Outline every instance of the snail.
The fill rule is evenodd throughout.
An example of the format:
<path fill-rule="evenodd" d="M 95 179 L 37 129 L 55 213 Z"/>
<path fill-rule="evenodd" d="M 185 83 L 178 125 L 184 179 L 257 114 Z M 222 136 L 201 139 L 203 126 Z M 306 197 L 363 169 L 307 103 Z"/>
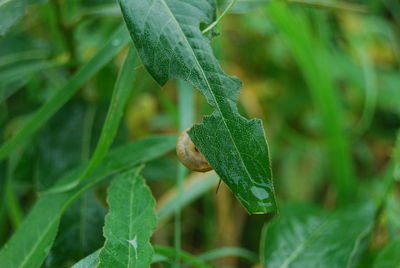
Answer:
<path fill-rule="evenodd" d="M 198 150 L 190 138 L 187 132 L 189 128 L 183 131 L 178 138 L 176 148 L 177 155 L 182 164 L 188 168 L 194 171 L 205 172 L 213 169 L 212 168 L 201 152 Z"/>

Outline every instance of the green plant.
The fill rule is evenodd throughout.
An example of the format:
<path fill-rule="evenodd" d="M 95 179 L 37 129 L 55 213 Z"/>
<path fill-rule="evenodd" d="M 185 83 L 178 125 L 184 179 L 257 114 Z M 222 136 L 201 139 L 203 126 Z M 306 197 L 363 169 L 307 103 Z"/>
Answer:
<path fill-rule="evenodd" d="M 0 148 L 0 267 L 259 267 L 397 267 L 400 229 L 399 214 L 400 145 L 399 74 L 400 25 L 396 15 L 400 9 L 396 1 L 369 1 L 357 2 L 293 0 L 255 1 L 237 0 L 134 0 L 47 1 L 0 0 L 0 130 L 3 139 Z M 209 164 L 214 171 L 203 173 L 193 172 L 178 162 L 175 151 L 178 134 L 187 130 L 186 143 L 178 142 L 178 156 L 189 151 Z M 239 77 L 228 76 L 222 69 Z"/>

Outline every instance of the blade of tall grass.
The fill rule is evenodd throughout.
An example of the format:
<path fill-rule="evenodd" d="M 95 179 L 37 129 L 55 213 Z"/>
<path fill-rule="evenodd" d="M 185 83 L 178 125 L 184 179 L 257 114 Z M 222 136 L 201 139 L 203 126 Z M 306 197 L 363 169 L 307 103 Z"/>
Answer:
<path fill-rule="evenodd" d="M 80 196 L 90 188 L 107 177 L 123 170 L 159 157 L 174 148 L 176 140 L 176 136 L 154 136 L 130 144 L 126 144 L 107 155 L 100 165 L 90 174 L 82 184 L 70 191 L 56 194 L 43 194 L 33 207 L 28 215 L 18 229 L 11 238 L 0 251 L 0 267 L 10 267 L 31 268 L 40 267 L 47 254 L 50 249 L 56 235 L 60 219 L 65 210 Z M 67 174 L 60 180 L 59 184 L 64 185 L 75 180 L 87 166 L 83 165 Z"/>
<path fill-rule="evenodd" d="M 182 132 L 193 124 L 194 116 L 194 91 L 189 84 L 181 80 L 178 80 L 178 89 L 179 123 L 179 131 Z M 175 266 L 179 267 L 180 260 L 181 242 L 181 208 L 180 204 L 182 200 L 183 194 L 183 181 L 187 173 L 187 169 L 178 161 L 177 183 L 177 187 L 178 191 L 177 196 L 177 204 L 178 204 L 175 208 L 174 236 L 175 252 L 176 250 L 175 261 Z"/>
<path fill-rule="evenodd" d="M 53 188 L 52 191 L 65 191 L 71 189 L 83 181 L 99 164 L 103 160 L 114 140 L 127 103 L 132 90 L 132 87 L 134 82 L 136 70 L 134 68 L 139 62 L 134 49 L 130 48 L 123 65 L 119 73 L 114 89 L 107 115 L 101 134 L 94 153 L 86 167 L 86 168 L 78 178 L 77 180 L 67 185 L 63 185 L 58 188 Z"/>
<path fill-rule="evenodd" d="M 319 113 L 325 136 L 329 159 L 331 163 L 332 177 L 332 181 L 336 189 L 339 203 L 344 203 L 351 200 L 356 189 L 353 166 L 347 138 L 345 134 L 342 113 L 339 102 L 331 69 L 333 63 L 329 61 L 328 53 L 327 49 L 317 42 L 312 34 L 311 28 L 307 22 L 307 18 L 300 13 L 294 14 L 283 2 L 271 2 L 268 6 L 267 10 L 270 20 L 276 27 L 279 33 L 286 42 L 299 66 L 310 91 L 314 104 L 317 108 Z"/>
<path fill-rule="evenodd" d="M 8 158 L 8 162 L 6 176 L 5 194 L 4 199 L 13 228 L 13 229 L 17 229 L 17 227 L 21 224 L 23 216 L 23 212 L 18 201 L 18 198 L 16 197 L 13 185 L 13 180 L 14 172 L 19 161 L 21 156 L 21 155 L 17 153 L 12 155 Z"/>
<path fill-rule="evenodd" d="M 20 131 L 14 136 L 5 142 L 0 148 L 0 161 L 6 157 L 14 150 L 25 142 L 41 127 L 46 123 L 46 121 L 68 101 L 84 83 L 88 81 L 91 77 L 114 57 L 129 41 L 129 36 L 124 26 L 120 26 L 112 35 L 102 48 L 97 52 L 95 56 L 79 69 L 63 87 L 45 104 L 30 117 Z"/>
<path fill-rule="evenodd" d="M 177 205 L 182 209 L 186 205 L 192 202 L 218 184 L 219 176 L 214 172 L 209 172 L 204 174 L 202 173 L 198 173 L 190 175 L 185 179 L 184 186 L 184 191 L 182 196 L 180 202 L 177 201 L 178 197 L 177 188 L 173 188 L 166 193 L 160 198 L 158 200 L 157 204 L 157 208 L 158 224 L 159 226 L 170 218 L 173 214 Z"/>

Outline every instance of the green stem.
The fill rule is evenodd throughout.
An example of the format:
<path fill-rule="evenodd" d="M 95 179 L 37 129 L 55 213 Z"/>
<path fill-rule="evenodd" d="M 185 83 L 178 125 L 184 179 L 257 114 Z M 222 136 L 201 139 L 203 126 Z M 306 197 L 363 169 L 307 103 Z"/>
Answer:
<path fill-rule="evenodd" d="M 194 95 L 194 91 L 191 86 L 184 82 L 179 80 L 178 83 L 178 92 L 179 126 L 179 131 L 182 132 L 193 124 Z M 187 169 L 180 163 L 178 163 L 177 186 L 177 204 L 175 208 L 174 235 L 175 257 L 175 267 L 180 267 L 181 249 L 181 204 L 184 192 L 183 182 L 185 177 L 187 173 Z"/>
<path fill-rule="evenodd" d="M 232 0 L 229 4 L 217 19 L 212 23 L 205 29 L 202 32 L 202 34 L 206 34 L 212 30 L 213 28 L 217 26 L 217 25 L 224 17 L 233 7 L 236 4 L 237 0 Z"/>

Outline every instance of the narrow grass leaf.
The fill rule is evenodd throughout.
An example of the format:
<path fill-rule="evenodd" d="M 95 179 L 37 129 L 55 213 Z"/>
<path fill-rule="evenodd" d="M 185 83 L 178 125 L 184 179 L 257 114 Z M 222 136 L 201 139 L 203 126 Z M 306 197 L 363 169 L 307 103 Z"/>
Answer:
<path fill-rule="evenodd" d="M 60 219 L 65 210 L 80 196 L 90 188 L 103 179 L 120 171 L 136 165 L 159 157 L 174 148 L 176 140 L 176 136 L 154 136 L 129 144 L 123 146 L 108 154 L 99 167 L 95 169 L 79 187 L 67 192 L 52 194 L 45 194 L 37 201 L 32 209 L 21 225 L 11 238 L 0 251 L 0 267 L 8 267 L 31 268 L 39 267 L 48 253 L 56 235 Z M 60 185 L 64 185 L 75 180 L 85 168 L 85 165 L 72 171 L 66 175 L 59 181 Z"/>
<path fill-rule="evenodd" d="M 119 126 L 127 103 L 132 90 L 132 87 L 134 82 L 136 70 L 134 68 L 139 62 L 134 49 L 131 48 L 121 68 L 116 82 L 108 111 L 104 125 L 94 153 L 86 167 L 78 179 L 70 184 L 61 186 L 60 188 L 53 188 L 53 191 L 59 191 L 68 190 L 74 187 L 87 177 L 99 164 L 104 158 L 113 142 Z"/>
<path fill-rule="evenodd" d="M 280 34 L 286 42 L 298 64 L 308 86 L 315 105 L 321 116 L 320 120 L 324 130 L 326 141 L 326 145 L 330 162 L 331 162 L 332 180 L 338 192 L 338 201 L 344 203 L 351 200 L 355 191 L 354 167 L 353 167 L 347 138 L 345 134 L 343 118 L 339 103 L 334 80 L 332 76 L 332 63 L 330 62 L 329 51 L 325 51 L 312 34 L 311 26 L 307 22 L 307 18 L 300 13 L 292 13 L 285 3 L 281 2 L 271 2 L 267 9 L 270 20 L 275 26 Z"/>
<path fill-rule="evenodd" d="M 149 267 L 152 259 L 153 249 L 150 243 L 150 238 L 156 225 L 156 217 L 154 207 L 155 201 L 150 190 L 145 183 L 144 179 L 139 175 L 140 169 L 136 169 L 125 173 L 116 178 L 111 184 L 108 193 L 109 212 L 106 217 L 105 224 L 103 231 L 106 239 L 104 246 L 100 251 L 98 268 L 102 268 L 115 267 L 113 268 L 126 267 L 130 268 L 139 267 Z"/>
<path fill-rule="evenodd" d="M 153 1 L 139 0 L 134 2 L 126 0 L 119 0 L 124 17 L 132 38 L 144 65 L 159 84 L 163 85 L 171 78 L 181 78 L 200 90 L 214 110 L 211 115 L 204 117 L 203 122 L 192 127 L 189 132 L 189 136 L 217 173 L 250 213 L 264 213 L 276 211 L 275 197 L 270 166 L 269 153 L 261 120 L 249 120 L 240 115 L 237 108 L 237 97 L 242 84 L 239 80 L 225 74 L 214 57 L 208 36 L 204 36 L 200 28 L 200 23 L 212 24 L 215 20 L 216 7 L 214 1 L 200 0 L 191 0 L 184 3 L 176 0 L 157 0 Z"/>
<path fill-rule="evenodd" d="M 167 192 L 158 200 L 157 205 L 157 213 L 159 224 L 169 219 L 173 214 L 178 205 L 181 209 L 192 202 L 217 185 L 219 180 L 218 176 L 213 171 L 205 174 L 200 173 L 194 174 L 187 177 L 183 186 L 184 190 L 179 203 L 178 200 L 178 193 L 176 188 L 173 188 Z"/>
<path fill-rule="evenodd" d="M 37 131 L 41 127 L 45 124 L 47 120 L 65 104 L 76 92 L 84 83 L 88 81 L 91 77 L 114 57 L 129 41 L 129 37 L 123 27 L 119 27 L 101 49 L 96 54 L 92 59 L 80 68 L 62 88 L 58 90 L 56 94 L 45 104 L 30 117 L 20 131 L 14 136 L 5 142 L 0 148 L 0 161 L 6 157 L 14 150 L 21 145 Z"/>

